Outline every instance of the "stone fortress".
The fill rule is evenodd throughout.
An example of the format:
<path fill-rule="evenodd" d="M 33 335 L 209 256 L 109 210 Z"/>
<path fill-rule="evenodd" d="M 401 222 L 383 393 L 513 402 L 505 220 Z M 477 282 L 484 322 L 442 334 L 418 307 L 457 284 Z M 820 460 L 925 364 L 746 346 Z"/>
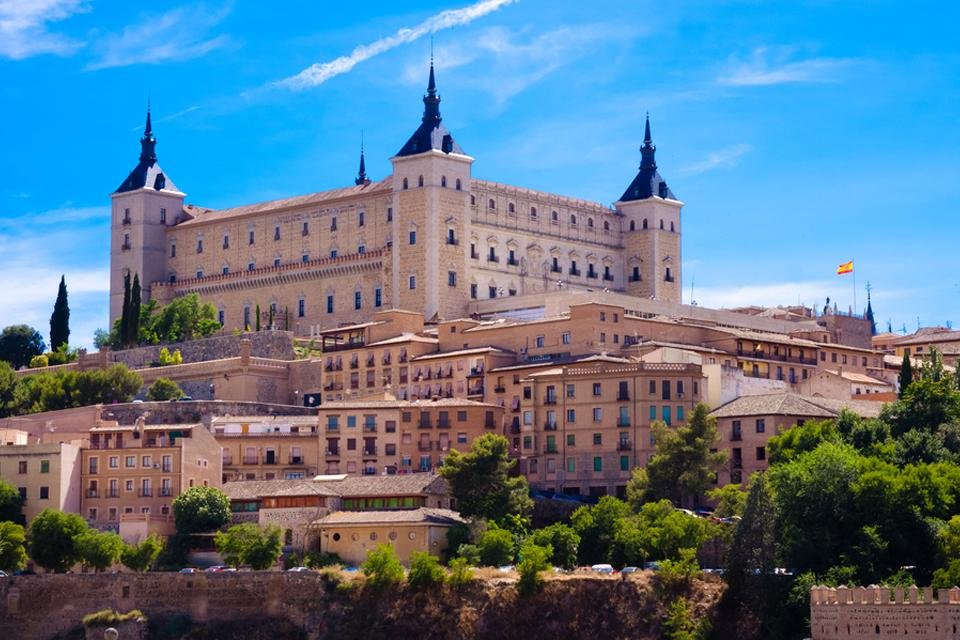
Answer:
<path fill-rule="evenodd" d="M 422 122 L 392 159 L 393 174 L 375 182 L 366 175 L 363 151 L 355 184 L 334 190 L 217 210 L 184 203 L 185 194 L 159 166 L 149 109 L 138 164 L 112 195 L 110 321 L 120 317 L 125 274 L 139 274 L 144 297 L 163 303 L 193 291 L 216 306 L 225 329 L 253 327 L 258 306 L 265 324 L 272 308 L 275 324 L 300 336 L 370 318 L 377 310 L 393 308 L 422 311 L 427 321 L 466 317 L 471 302 L 563 290 L 621 292 L 631 296 L 677 304 L 681 298 L 681 204 L 658 172 L 648 116 L 639 171 L 613 206 L 476 179 L 471 170 L 473 162 L 442 123 L 439 96 L 431 63 Z"/>

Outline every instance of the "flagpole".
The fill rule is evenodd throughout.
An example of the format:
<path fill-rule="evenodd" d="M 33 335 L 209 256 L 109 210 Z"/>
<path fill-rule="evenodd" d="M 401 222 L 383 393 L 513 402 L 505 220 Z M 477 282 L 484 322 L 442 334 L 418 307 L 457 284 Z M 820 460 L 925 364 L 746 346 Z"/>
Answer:
<path fill-rule="evenodd" d="M 857 292 L 856 284 L 856 280 L 855 259 L 852 263 L 853 269 L 852 268 L 853 280 L 853 291 L 854 311 L 854 315 L 858 314 L 857 313 L 857 305 L 856 290 Z"/>

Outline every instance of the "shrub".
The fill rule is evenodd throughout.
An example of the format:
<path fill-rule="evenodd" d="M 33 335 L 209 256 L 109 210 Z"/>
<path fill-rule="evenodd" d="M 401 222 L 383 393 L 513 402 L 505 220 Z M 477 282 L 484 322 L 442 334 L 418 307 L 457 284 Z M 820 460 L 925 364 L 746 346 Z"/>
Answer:
<path fill-rule="evenodd" d="M 282 549 L 280 528 L 275 525 L 270 525 L 262 529 L 255 523 L 242 523 L 231 527 L 225 532 L 218 531 L 214 538 L 217 550 L 228 564 L 233 566 L 248 565 L 257 570 L 264 570 L 269 568 L 278 560 Z"/>
<path fill-rule="evenodd" d="M 695 549 L 680 549 L 680 560 L 663 560 L 660 565 L 657 577 L 658 586 L 662 589 L 669 591 L 688 588 L 694 577 L 700 574 L 700 570 Z"/>
<path fill-rule="evenodd" d="M 152 534 L 138 544 L 134 545 L 125 545 L 120 557 L 122 564 L 133 571 L 142 572 L 148 571 L 156 562 L 159 555 L 163 548 L 163 542 L 160 537 L 155 534 Z"/>
<path fill-rule="evenodd" d="M 408 582 L 411 587 L 420 588 L 428 588 L 443 584 L 445 575 L 436 557 L 428 553 L 420 551 L 413 551 L 410 557 L 410 567 L 408 577 Z"/>
<path fill-rule="evenodd" d="M 550 561 L 553 565 L 569 570 L 575 568 L 580 541 L 580 536 L 571 526 L 560 523 L 556 523 L 547 527 L 534 531 L 530 537 L 534 543 L 542 547 L 551 547 L 553 551 Z"/>
<path fill-rule="evenodd" d="M 474 574 L 473 569 L 465 558 L 459 557 L 451 560 L 449 564 L 450 572 L 447 578 L 448 584 L 455 589 L 462 589 L 474 580 Z"/>
<path fill-rule="evenodd" d="M 403 568 L 392 545 L 385 543 L 381 543 L 373 550 L 367 551 L 367 559 L 361 566 L 361 570 L 367 578 L 367 584 L 376 589 L 380 589 L 398 584 L 403 580 L 404 574 Z"/>
<path fill-rule="evenodd" d="M 698 621 L 694 620 L 693 614 L 685 599 L 681 597 L 673 601 L 669 607 L 667 617 L 663 624 L 664 630 L 664 637 L 670 640 L 700 640 L 708 635 L 711 626 L 708 620 L 704 618 Z"/>
<path fill-rule="evenodd" d="M 40 368 L 49 366 L 49 360 L 48 356 L 44 354 L 40 354 L 32 357 L 29 362 L 28 367 L 31 368 Z"/>
<path fill-rule="evenodd" d="M 338 554 L 329 552 L 319 553 L 321 552 L 309 552 L 304 556 L 303 561 L 304 566 L 315 569 L 329 566 L 342 565 L 343 561 Z"/>
<path fill-rule="evenodd" d="M 168 348 L 165 346 L 159 350 L 159 362 L 161 366 L 177 365 L 182 364 L 183 361 L 181 353 L 178 348 L 171 353 Z"/>
<path fill-rule="evenodd" d="M 553 554 L 553 550 L 550 546 L 542 547 L 528 540 L 522 547 L 520 553 L 521 559 L 517 566 L 518 571 L 520 575 L 517 587 L 521 595 L 528 595 L 537 591 L 542 583 L 540 572 L 550 568 L 549 559 Z"/>
<path fill-rule="evenodd" d="M 457 551 L 457 556 L 469 565 L 478 566 L 480 565 L 480 551 L 478 546 L 473 544 L 461 544 Z"/>
<path fill-rule="evenodd" d="M 480 563 L 485 566 L 499 566 L 508 564 L 513 560 L 514 554 L 513 550 L 514 546 L 514 540 L 513 536 L 508 530 L 492 528 L 483 533 L 479 546 Z"/>
<path fill-rule="evenodd" d="M 173 399 L 178 399 L 184 395 L 182 390 L 176 383 L 169 379 L 165 378 L 159 378 L 148 388 L 146 396 L 148 400 L 155 401 L 165 401 Z"/>
<path fill-rule="evenodd" d="M 135 609 L 123 614 L 111 609 L 105 609 L 87 615 L 82 618 L 82 621 L 85 626 L 108 626 L 131 620 L 147 620 L 142 611 Z"/>

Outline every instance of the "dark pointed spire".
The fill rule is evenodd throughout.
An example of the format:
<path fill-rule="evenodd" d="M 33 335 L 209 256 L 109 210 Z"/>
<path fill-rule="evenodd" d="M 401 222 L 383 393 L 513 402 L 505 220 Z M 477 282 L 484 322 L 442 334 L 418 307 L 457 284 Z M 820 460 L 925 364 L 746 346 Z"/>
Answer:
<path fill-rule="evenodd" d="M 367 177 L 365 169 L 364 147 L 363 142 L 363 137 L 361 134 L 361 145 L 359 167 L 358 175 L 355 180 L 355 185 L 364 185 L 369 183 L 370 181 Z"/>
<path fill-rule="evenodd" d="M 649 113 L 647 113 L 646 118 L 643 144 L 640 149 L 641 155 L 641 161 L 638 174 L 620 199 L 621 201 L 640 200 L 655 196 L 663 198 L 676 199 L 658 172 L 655 158 L 656 146 L 652 143 L 652 139 Z"/>
<path fill-rule="evenodd" d="M 141 140 L 141 149 L 140 162 L 149 165 L 153 164 L 157 161 L 156 150 L 155 152 L 156 142 L 152 131 L 151 112 L 150 105 L 148 100 L 148 104 L 144 134 Z"/>
<path fill-rule="evenodd" d="M 463 153 L 450 134 L 442 125 L 442 119 L 439 107 L 441 99 L 437 92 L 433 59 L 431 54 L 431 59 L 427 91 L 423 98 L 424 110 L 421 124 L 397 155 L 404 156 L 422 153 L 432 149 L 441 151 L 445 153 Z"/>

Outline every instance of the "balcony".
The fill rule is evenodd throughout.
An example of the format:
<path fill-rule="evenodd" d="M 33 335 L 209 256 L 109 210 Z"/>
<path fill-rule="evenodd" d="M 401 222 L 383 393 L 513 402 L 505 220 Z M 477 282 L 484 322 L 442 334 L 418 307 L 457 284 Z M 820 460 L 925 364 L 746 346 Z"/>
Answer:
<path fill-rule="evenodd" d="M 126 242 L 121 245 L 121 249 L 124 251 L 127 251 L 131 250 L 131 244 L 128 242 Z"/>
<path fill-rule="evenodd" d="M 617 422 L 617 426 L 620 427 L 630 427 L 631 425 L 630 420 L 626 418 L 618 418 Z"/>
<path fill-rule="evenodd" d="M 359 367 L 359 361 L 357 360 L 352 360 L 349 365 L 350 369 L 358 369 Z"/>
<path fill-rule="evenodd" d="M 377 452 L 376 447 L 365 447 L 363 450 L 363 457 L 373 457 L 377 456 Z"/>
<path fill-rule="evenodd" d="M 138 492 L 138 496 L 141 497 L 152 497 L 153 493 L 152 488 L 147 487 L 149 488 L 141 488 Z"/>
<path fill-rule="evenodd" d="M 340 457 L 339 449 L 328 449 L 325 453 L 326 457 L 336 457 L 336 458 Z"/>
<path fill-rule="evenodd" d="M 742 440 L 742 436 L 741 432 L 737 431 L 736 431 L 732 433 L 731 437 L 731 441 L 733 441 L 737 442 Z"/>
<path fill-rule="evenodd" d="M 499 263 L 499 257 L 494 255 L 491 255 L 487 257 L 487 261 L 493 263 Z"/>
<path fill-rule="evenodd" d="M 374 423 L 365 423 L 363 426 L 363 431 L 366 432 L 376 432 L 377 430 L 377 425 Z"/>
<path fill-rule="evenodd" d="M 479 259 L 479 254 L 475 251 L 471 251 L 470 254 L 470 258 L 473 259 Z"/>
<path fill-rule="evenodd" d="M 629 393 L 618 393 L 617 397 L 617 401 L 629 401 L 630 397 Z"/>
<path fill-rule="evenodd" d="M 666 275 L 664 279 L 665 282 L 669 282 L 671 283 L 675 281 L 674 277 L 671 275 Z"/>
<path fill-rule="evenodd" d="M 339 425 L 332 425 L 328 424 L 327 427 L 326 431 L 329 433 L 339 433 L 340 430 Z"/>
<path fill-rule="evenodd" d="M 130 216 L 125 216 L 122 221 L 122 224 L 125 225 L 130 225 L 132 222 Z"/>
<path fill-rule="evenodd" d="M 304 465 L 304 460 L 303 456 L 290 456 L 288 464 L 293 465 Z"/>
<path fill-rule="evenodd" d="M 506 390 L 504 385 L 498 385 L 494 387 L 494 392 L 497 393 L 505 393 Z"/>
<path fill-rule="evenodd" d="M 468 388 L 467 395 L 470 396 L 481 396 L 484 394 L 484 390 L 483 386 L 478 386 L 476 387 Z"/>
<path fill-rule="evenodd" d="M 278 460 L 275 456 L 271 457 L 272 456 L 264 456 L 263 463 L 263 464 L 268 465 L 274 465 L 278 464 Z"/>
<path fill-rule="evenodd" d="M 484 372 L 482 367 L 473 367 L 468 371 L 467 377 L 475 377 L 482 376 Z"/>
<path fill-rule="evenodd" d="M 92 488 L 91 488 L 87 490 L 86 495 L 87 498 L 95 498 L 99 497 L 99 493 L 98 489 Z"/>
<path fill-rule="evenodd" d="M 433 447 L 433 442 L 420 441 L 418 444 L 418 450 L 422 452 L 427 452 L 432 451 Z"/>
<path fill-rule="evenodd" d="M 569 271 L 569 275 L 574 276 L 579 276 L 581 275 L 581 271 L 577 269 L 570 269 Z"/>
<path fill-rule="evenodd" d="M 428 420 L 421 420 L 418 424 L 418 428 L 423 429 L 432 429 L 432 423 Z"/>
<path fill-rule="evenodd" d="M 548 396 L 548 397 L 544 399 L 543 404 L 548 405 L 553 405 L 557 404 L 557 398 L 554 396 Z"/>
<path fill-rule="evenodd" d="M 459 245 L 459 241 L 455 238 L 447 237 L 446 242 L 447 245 L 455 246 Z"/>
<path fill-rule="evenodd" d="M 604 274 L 603 276 L 603 280 L 605 281 L 612 282 L 614 281 L 614 278 L 612 274 Z"/>
<path fill-rule="evenodd" d="M 448 429 L 452 426 L 449 420 L 440 420 L 437 425 L 438 428 L 443 429 Z"/>
<path fill-rule="evenodd" d="M 120 494 L 118 489 L 113 489 L 108 491 L 105 495 L 105 497 L 110 498 L 119 498 Z"/>
<path fill-rule="evenodd" d="M 161 470 L 164 473 L 171 473 L 172 471 L 172 464 L 166 464 L 162 465 Z"/>
<path fill-rule="evenodd" d="M 632 451 L 632 443 L 628 440 L 622 440 L 618 442 L 617 447 L 617 451 Z"/>
<path fill-rule="evenodd" d="M 159 497 L 168 497 L 172 496 L 172 488 L 168 487 L 161 487 L 158 492 Z"/>
<path fill-rule="evenodd" d="M 518 260 L 514 258 L 510 258 L 509 260 L 508 258 L 507 265 L 510 266 L 519 266 L 519 262 Z"/>
<path fill-rule="evenodd" d="M 556 444 L 552 445 L 549 444 L 545 446 L 544 452 L 547 454 L 554 454 L 558 452 L 557 446 L 555 445 Z"/>
<path fill-rule="evenodd" d="M 489 420 L 485 421 L 484 426 L 487 429 L 493 429 L 497 426 L 493 420 Z"/>
<path fill-rule="evenodd" d="M 558 424 L 555 422 L 548 422 L 544 423 L 544 430 L 549 431 L 556 431 L 558 428 Z"/>
<path fill-rule="evenodd" d="M 628 278 L 628 282 L 637 282 L 641 281 L 641 277 L 638 275 L 636 276 L 632 275 Z"/>
<path fill-rule="evenodd" d="M 244 465 L 253 465 L 258 464 L 258 460 L 257 456 L 244 456 L 242 460 Z"/>
<path fill-rule="evenodd" d="M 586 277 L 590 279 L 596 279 L 598 278 L 598 274 L 597 272 L 588 270 Z"/>

